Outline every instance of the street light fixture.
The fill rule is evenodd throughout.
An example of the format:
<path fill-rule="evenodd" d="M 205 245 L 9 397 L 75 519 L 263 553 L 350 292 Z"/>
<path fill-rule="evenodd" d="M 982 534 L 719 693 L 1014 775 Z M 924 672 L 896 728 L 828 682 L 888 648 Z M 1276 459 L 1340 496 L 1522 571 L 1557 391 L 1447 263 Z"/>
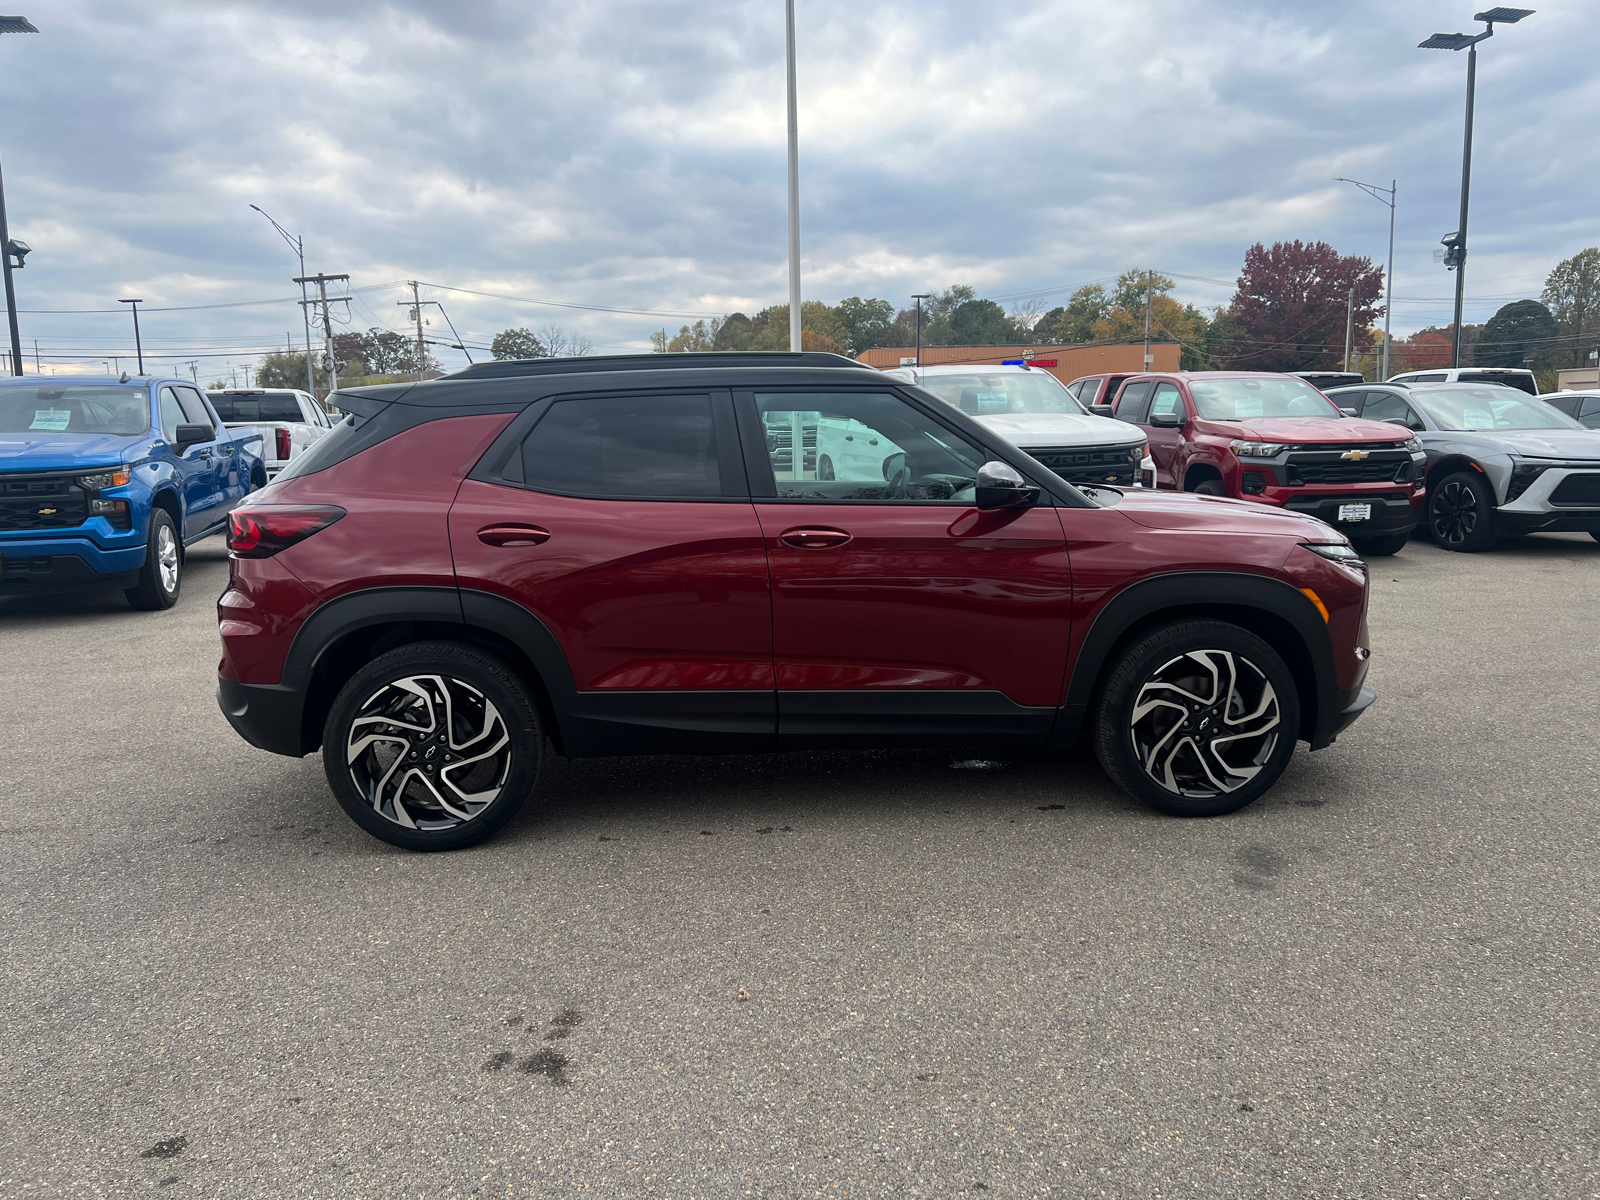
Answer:
<path fill-rule="evenodd" d="M 1419 48 L 1454 50 L 1468 49 L 1466 108 L 1460 208 L 1458 229 L 1444 240 L 1448 250 L 1447 264 L 1453 257 L 1456 274 L 1452 366 L 1460 368 L 1464 293 L 1464 271 L 1467 254 L 1467 234 L 1474 105 L 1477 43 L 1494 35 L 1494 23 L 1510 24 L 1518 22 L 1537 11 L 1499 6 L 1475 14 L 1473 19 L 1487 24 L 1485 31 L 1476 35 L 1457 33 L 1436 33 L 1419 44 Z"/>
<path fill-rule="evenodd" d="M 8 231 L 4 196 L 3 173 L 0 173 L 0 262 L 4 262 L 2 269 L 10 339 L 12 375 L 23 376 L 22 352 L 12 270 L 22 268 L 24 259 L 31 249 L 24 243 L 11 240 Z M 17 33 L 39 33 L 38 29 L 24 16 L 0 16 L 0 34 Z"/>
<path fill-rule="evenodd" d="M 313 370 L 309 318 L 309 309 L 304 279 L 306 275 L 303 250 L 303 237 L 292 235 L 256 204 L 250 204 L 249 207 L 267 219 L 274 228 L 297 254 L 300 266 L 302 298 L 301 305 L 305 326 L 306 348 L 307 390 L 312 396 L 316 395 Z"/>
<path fill-rule="evenodd" d="M 1390 333 L 1393 297 L 1393 267 L 1397 181 L 1392 180 L 1390 189 L 1344 177 L 1335 177 L 1335 181 L 1350 182 L 1389 207 L 1391 211 L 1388 264 L 1386 275 L 1386 290 L 1384 340 L 1380 380 L 1387 380 L 1389 373 L 1390 349 Z"/>
<path fill-rule="evenodd" d="M 138 374 L 142 376 L 144 372 L 142 360 L 142 343 L 140 339 L 140 333 L 137 312 L 137 305 L 145 301 L 141 299 L 120 299 L 118 303 L 126 303 L 132 305 L 133 321 L 136 343 L 136 351 L 138 370 Z"/>

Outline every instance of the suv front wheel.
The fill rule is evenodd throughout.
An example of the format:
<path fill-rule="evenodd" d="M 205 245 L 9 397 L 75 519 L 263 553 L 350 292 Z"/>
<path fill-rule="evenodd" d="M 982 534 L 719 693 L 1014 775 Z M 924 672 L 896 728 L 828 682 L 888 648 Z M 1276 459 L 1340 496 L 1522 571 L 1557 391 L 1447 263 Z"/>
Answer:
<path fill-rule="evenodd" d="M 1263 640 L 1237 626 L 1220 621 L 1193 620 L 1158 628 L 1129 647 L 1113 665 L 1100 696 L 1095 743 L 1099 760 L 1112 779 L 1131 794 L 1160 811 L 1175 816 L 1216 816 L 1240 809 L 1269 790 L 1285 770 L 1293 751 L 1299 726 L 1299 699 L 1294 680 L 1280 656 Z"/>
<path fill-rule="evenodd" d="M 470 647 L 448 642 L 420 642 L 388 651 L 359 670 L 340 691 L 326 719 L 323 738 L 324 769 L 331 787 L 347 814 L 372 835 L 399 847 L 424 851 L 459 849 L 491 837 L 516 814 L 535 785 L 540 767 L 544 739 L 537 708 L 526 684 L 500 660 Z"/>
<path fill-rule="evenodd" d="M 1445 550 L 1475 552 L 1491 549 L 1497 540 L 1494 528 L 1494 496 L 1489 482 L 1479 473 L 1462 471 L 1447 476 L 1428 492 L 1428 527 L 1435 543 Z"/>

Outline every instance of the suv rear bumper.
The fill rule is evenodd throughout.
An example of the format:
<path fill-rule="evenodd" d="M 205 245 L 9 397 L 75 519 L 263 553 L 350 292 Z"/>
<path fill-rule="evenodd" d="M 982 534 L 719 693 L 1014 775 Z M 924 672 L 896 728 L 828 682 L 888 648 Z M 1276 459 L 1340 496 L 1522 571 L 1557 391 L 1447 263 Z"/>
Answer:
<path fill-rule="evenodd" d="M 304 734 L 305 681 L 300 678 L 300 673 L 286 670 L 280 684 L 245 684 L 218 674 L 217 703 L 233 729 L 250 744 L 265 751 L 293 757 L 302 757 L 309 751 Z"/>

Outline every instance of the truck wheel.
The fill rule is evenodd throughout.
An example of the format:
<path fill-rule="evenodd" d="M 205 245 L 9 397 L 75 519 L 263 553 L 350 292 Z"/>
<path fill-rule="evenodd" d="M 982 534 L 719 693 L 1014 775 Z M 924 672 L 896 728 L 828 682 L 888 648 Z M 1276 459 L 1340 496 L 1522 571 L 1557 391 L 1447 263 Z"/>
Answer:
<path fill-rule="evenodd" d="M 176 603 L 181 587 L 182 550 L 172 518 L 164 508 L 152 508 L 145 561 L 140 571 L 137 585 L 125 590 L 125 595 L 133 609 L 153 611 L 170 608 Z"/>
<path fill-rule="evenodd" d="M 500 660 L 469 647 L 450 642 L 419 642 L 387 651 L 358 671 L 338 693 L 322 731 L 325 774 L 341 806 L 358 825 L 381 840 L 410 850 L 435 851 L 464 848 L 492 836 L 516 814 L 534 787 L 540 770 L 544 738 L 538 711 L 527 684 Z"/>
<path fill-rule="evenodd" d="M 1435 487 L 1430 489 L 1428 504 L 1428 527 L 1436 544 L 1445 549 L 1462 552 L 1478 552 L 1491 549 L 1497 541 L 1493 526 L 1494 500 L 1489 482 L 1479 473 L 1462 471 L 1447 476 Z"/>
<path fill-rule="evenodd" d="M 834 466 L 830 457 L 823 455 L 818 463 L 817 472 L 818 481 L 833 481 L 835 477 Z"/>
<path fill-rule="evenodd" d="M 1406 546 L 1409 540 L 1409 534 L 1400 534 L 1381 537 L 1365 538 L 1352 538 L 1352 545 L 1362 557 L 1387 556 L 1397 553 Z"/>
<path fill-rule="evenodd" d="M 1193 493 L 1201 495 L 1224 496 L 1226 492 L 1222 481 L 1217 479 L 1205 479 L 1200 482 L 1192 489 Z"/>
<path fill-rule="evenodd" d="M 1281 657 L 1263 640 L 1237 626 L 1216 620 L 1192 620 L 1160 627 L 1130 646 L 1113 665 L 1102 691 L 1096 718 L 1095 744 L 1099 760 L 1110 777 L 1133 796 L 1172 816 L 1215 816 L 1241 809 L 1269 790 L 1288 765 L 1299 730 L 1299 699 L 1295 683 Z"/>

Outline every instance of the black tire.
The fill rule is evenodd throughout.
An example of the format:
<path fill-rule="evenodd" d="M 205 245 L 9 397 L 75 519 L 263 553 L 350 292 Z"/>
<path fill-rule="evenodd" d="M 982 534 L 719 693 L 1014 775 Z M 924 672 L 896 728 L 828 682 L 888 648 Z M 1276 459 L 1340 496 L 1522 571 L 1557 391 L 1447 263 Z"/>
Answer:
<path fill-rule="evenodd" d="M 145 562 L 140 570 L 137 584 L 124 590 L 130 606 L 137 610 L 156 611 L 170 608 L 177 602 L 181 589 L 181 576 L 183 557 L 182 543 L 171 515 L 163 508 L 156 507 L 151 513 Z"/>
<path fill-rule="evenodd" d="M 1095 745 L 1100 764 L 1119 786 L 1155 809 L 1172 816 L 1199 817 L 1227 814 L 1250 804 L 1273 786 L 1289 762 L 1299 730 L 1299 698 L 1293 677 L 1279 655 L 1266 642 L 1236 625 L 1214 620 L 1191 620 L 1164 626 L 1140 638 L 1114 661 L 1102 687 L 1096 713 Z M 1226 746 L 1216 730 L 1231 727 Z"/>
<path fill-rule="evenodd" d="M 818 481 L 835 481 L 835 470 L 830 457 L 823 455 L 818 463 L 817 476 Z"/>
<path fill-rule="evenodd" d="M 1497 540 L 1494 528 L 1494 499 L 1492 487 L 1482 473 L 1463 471 L 1448 475 L 1429 489 L 1428 510 L 1428 528 L 1435 544 L 1446 550 L 1472 553 L 1492 549 Z"/>
<path fill-rule="evenodd" d="M 1600 531 L 1590 531 L 1590 536 L 1599 543 L 1600 541 Z"/>
<path fill-rule="evenodd" d="M 473 648 L 450 642 L 419 642 L 393 649 L 364 666 L 346 683 L 332 705 L 323 730 L 324 772 L 344 811 L 369 834 L 410 851 L 458 850 L 491 837 L 518 812 L 538 781 L 545 735 L 530 687 L 501 660 Z M 441 709 L 449 713 L 453 727 L 442 730 Z M 415 761 L 406 767 L 402 755 Z"/>
<path fill-rule="evenodd" d="M 1353 546 L 1362 557 L 1385 556 L 1396 554 L 1406 546 L 1409 540 L 1410 534 L 1400 534 L 1372 538 L 1352 539 Z"/>
<path fill-rule="evenodd" d="M 1208 478 L 1200 481 L 1190 490 L 1195 494 L 1203 495 L 1220 496 L 1226 495 L 1225 489 L 1221 479 Z"/>

